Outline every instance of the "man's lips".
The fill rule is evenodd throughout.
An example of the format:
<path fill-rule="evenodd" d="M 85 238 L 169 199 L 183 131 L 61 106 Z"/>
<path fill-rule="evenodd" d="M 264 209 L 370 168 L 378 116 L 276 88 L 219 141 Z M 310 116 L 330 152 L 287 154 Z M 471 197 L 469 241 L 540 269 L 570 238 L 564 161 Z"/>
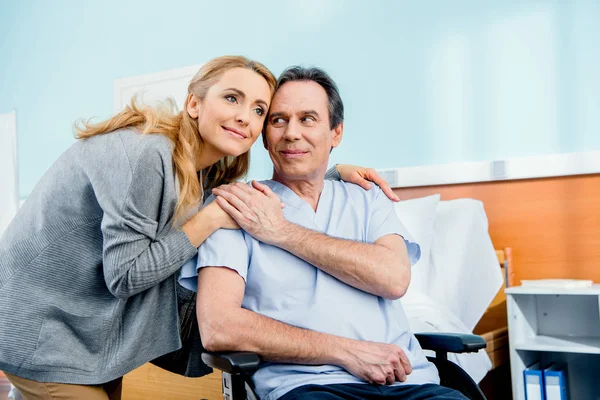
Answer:
<path fill-rule="evenodd" d="M 308 153 L 307 151 L 297 150 L 281 150 L 279 151 L 284 157 L 291 158 L 296 158 L 301 157 L 307 154 Z"/>
<path fill-rule="evenodd" d="M 240 138 L 247 138 L 247 135 L 243 132 L 234 128 L 226 127 L 227 126 L 222 126 L 223 129 L 229 132 L 233 135 Z"/>

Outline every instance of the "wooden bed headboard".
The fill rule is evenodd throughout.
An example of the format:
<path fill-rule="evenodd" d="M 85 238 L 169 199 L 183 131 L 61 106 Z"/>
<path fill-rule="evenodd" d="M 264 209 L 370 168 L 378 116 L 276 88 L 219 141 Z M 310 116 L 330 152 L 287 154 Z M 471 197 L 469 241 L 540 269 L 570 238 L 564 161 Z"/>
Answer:
<path fill-rule="evenodd" d="M 513 259 L 509 280 L 510 286 L 519 285 L 522 279 L 564 278 L 573 279 L 590 279 L 600 284 L 600 174 L 556 177 L 550 178 L 420 187 L 397 188 L 393 191 L 403 200 L 440 193 L 442 201 L 460 198 L 473 198 L 483 201 L 489 222 L 489 230 L 495 248 L 511 247 Z"/>

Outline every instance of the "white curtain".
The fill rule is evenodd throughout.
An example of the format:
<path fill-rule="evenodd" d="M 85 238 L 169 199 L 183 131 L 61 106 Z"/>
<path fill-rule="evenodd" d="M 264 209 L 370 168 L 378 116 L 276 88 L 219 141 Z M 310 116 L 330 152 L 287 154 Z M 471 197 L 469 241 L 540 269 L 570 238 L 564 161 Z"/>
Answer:
<path fill-rule="evenodd" d="M 17 141 L 16 118 L 16 112 L 0 114 L 0 237 L 17 211 L 19 202 L 18 190 L 17 157 Z"/>

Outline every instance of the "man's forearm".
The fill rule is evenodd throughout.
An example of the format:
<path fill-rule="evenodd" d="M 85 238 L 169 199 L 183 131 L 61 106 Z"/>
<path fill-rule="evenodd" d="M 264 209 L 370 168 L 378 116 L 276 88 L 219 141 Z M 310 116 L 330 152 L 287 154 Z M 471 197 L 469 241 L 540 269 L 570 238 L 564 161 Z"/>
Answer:
<path fill-rule="evenodd" d="M 295 327 L 245 309 L 240 308 L 217 313 L 211 316 L 205 314 L 199 309 L 198 317 L 202 342 L 205 348 L 210 351 L 245 351 L 257 353 L 266 361 L 284 363 L 290 363 L 314 365 L 329 364 L 343 366 L 347 353 L 345 349 L 351 347 L 352 340 L 332 335 Z"/>
<path fill-rule="evenodd" d="M 275 245 L 286 250 L 309 263 L 349 285 L 369 293 L 389 299 L 396 299 L 403 296 L 410 281 L 410 266 L 403 241 L 403 251 L 402 255 L 383 245 L 359 242 L 336 238 L 289 223 L 278 241 Z M 399 236 L 397 240 L 402 240 Z"/>

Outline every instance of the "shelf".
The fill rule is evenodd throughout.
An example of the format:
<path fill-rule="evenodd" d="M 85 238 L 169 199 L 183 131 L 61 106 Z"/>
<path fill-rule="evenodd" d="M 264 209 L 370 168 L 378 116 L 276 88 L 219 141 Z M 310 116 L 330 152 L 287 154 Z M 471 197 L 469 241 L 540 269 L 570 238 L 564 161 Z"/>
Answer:
<path fill-rule="evenodd" d="M 571 353 L 600 354 L 600 337 L 577 337 L 545 336 L 541 335 L 528 339 L 523 342 L 515 344 L 515 350 L 540 351 L 563 352 Z"/>
<path fill-rule="evenodd" d="M 584 288 L 578 288 L 570 289 L 566 288 L 548 287 L 530 287 L 516 286 L 504 289 L 506 294 L 519 294 L 542 295 L 600 295 L 600 284 L 595 284 L 590 287 Z"/>

